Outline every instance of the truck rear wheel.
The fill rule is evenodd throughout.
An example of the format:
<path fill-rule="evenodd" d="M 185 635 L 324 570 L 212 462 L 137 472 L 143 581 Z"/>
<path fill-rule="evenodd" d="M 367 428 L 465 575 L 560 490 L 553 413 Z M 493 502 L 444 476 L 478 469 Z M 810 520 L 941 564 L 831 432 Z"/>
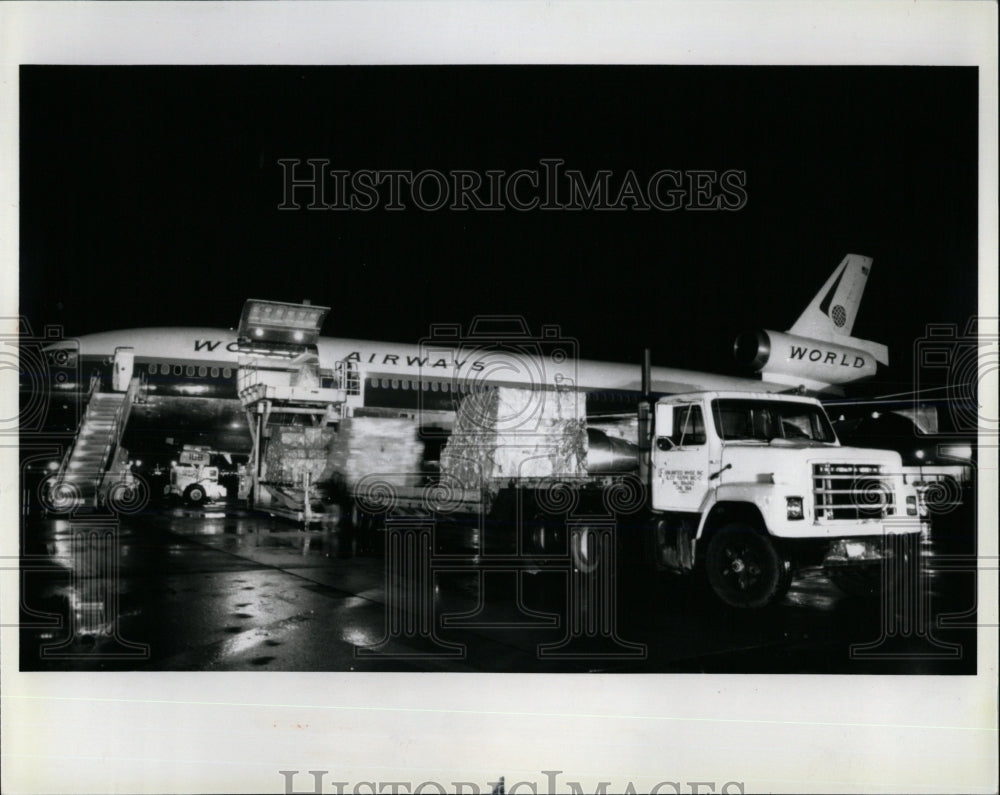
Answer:
<path fill-rule="evenodd" d="M 768 537 L 747 524 L 735 523 L 722 528 L 714 535 L 709 543 L 706 556 L 706 573 L 711 588 L 722 601 L 733 607 L 754 609 L 764 607 L 781 598 L 787 590 L 791 579 L 790 570 Z"/>
<path fill-rule="evenodd" d="M 528 556 L 532 564 L 542 566 L 550 562 L 550 559 L 566 555 L 565 526 L 561 518 L 540 512 L 524 523 L 522 552 Z"/>
<path fill-rule="evenodd" d="M 569 542 L 571 559 L 576 571 L 589 574 L 597 570 L 601 563 L 601 554 L 599 533 L 593 529 L 586 526 L 579 526 L 572 529 Z"/>

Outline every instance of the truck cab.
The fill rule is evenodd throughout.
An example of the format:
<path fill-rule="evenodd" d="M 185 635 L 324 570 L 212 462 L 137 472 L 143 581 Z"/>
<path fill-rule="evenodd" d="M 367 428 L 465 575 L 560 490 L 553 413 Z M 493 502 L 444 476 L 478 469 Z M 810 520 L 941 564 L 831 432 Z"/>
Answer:
<path fill-rule="evenodd" d="M 659 566 L 687 571 L 704 564 L 710 585 L 722 599 L 733 606 L 760 607 L 782 595 L 797 567 L 822 564 L 839 586 L 854 581 L 860 568 L 876 579 L 886 558 L 909 557 L 922 528 L 916 489 L 904 482 L 901 458 L 895 451 L 842 447 L 820 402 L 809 397 L 745 392 L 697 392 L 671 396 L 656 402 L 650 454 L 650 497 L 656 523 L 655 555 Z"/>

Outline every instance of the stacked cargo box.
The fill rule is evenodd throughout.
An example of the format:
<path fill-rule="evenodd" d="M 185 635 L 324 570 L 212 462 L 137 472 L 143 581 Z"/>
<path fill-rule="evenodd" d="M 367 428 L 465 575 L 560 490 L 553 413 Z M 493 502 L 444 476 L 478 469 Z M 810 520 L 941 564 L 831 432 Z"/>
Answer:
<path fill-rule="evenodd" d="M 329 427 L 287 426 L 274 426 L 265 452 L 266 481 L 278 484 L 300 486 L 304 483 L 304 474 L 309 473 L 311 483 L 316 483 L 323 473 L 328 461 L 331 446 L 336 436 L 336 431 Z"/>
<path fill-rule="evenodd" d="M 344 420 L 332 444 L 321 475 L 322 480 L 334 480 L 352 487 L 363 478 L 375 479 L 398 485 L 415 485 L 419 482 L 424 445 L 418 438 L 416 420 L 407 418 L 367 417 L 352 417 Z"/>
<path fill-rule="evenodd" d="M 494 492 L 505 481 L 516 478 L 580 477 L 586 474 L 585 466 L 587 450 L 585 395 L 571 390 L 536 390 L 508 387 L 497 388 L 467 396 L 458 410 L 452 435 L 442 451 L 441 473 L 456 480 L 466 489 L 485 487 Z"/>

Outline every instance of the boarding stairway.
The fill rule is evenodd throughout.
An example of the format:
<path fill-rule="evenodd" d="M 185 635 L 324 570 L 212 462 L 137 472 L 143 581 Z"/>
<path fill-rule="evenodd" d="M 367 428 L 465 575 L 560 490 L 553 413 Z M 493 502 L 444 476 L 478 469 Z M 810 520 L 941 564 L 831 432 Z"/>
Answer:
<path fill-rule="evenodd" d="M 50 503 L 56 510 L 68 510 L 81 507 L 96 507 L 103 502 L 110 486 L 108 472 L 121 468 L 128 452 L 121 447 L 121 441 L 132 406 L 142 387 L 140 378 L 132 378 L 127 390 L 123 392 L 101 391 L 99 379 L 95 377 L 91 382 L 86 409 L 75 437 L 65 454 L 58 471 L 49 482 Z"/>

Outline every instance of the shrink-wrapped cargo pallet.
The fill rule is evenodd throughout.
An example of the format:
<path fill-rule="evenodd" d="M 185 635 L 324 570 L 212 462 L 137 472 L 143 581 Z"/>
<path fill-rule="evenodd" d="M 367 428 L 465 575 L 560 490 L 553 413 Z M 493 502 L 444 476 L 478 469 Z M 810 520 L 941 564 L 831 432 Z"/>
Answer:
<path fill-rule="evenodd" d="M 416 420 L 405 418 L 370 417 L 353 417 L 344 420 L 330 450 L 322 476 L 322 480 L 334 480 L 352 487 L 365 477 L 403 486 L 418 484 L 423 454 L 423 443 L 418 439 Z"/>
<path fill-rule="evenodd" d="M 304 481 L 304 475 L 308 472 L 311 483 L 316 483 L 325 469 L 336 433 L 333 428 L 325 427 L 290 426 L 274 426 L 265 453 L 266 474 L 264 479 L 268 482 L 300 486 Z"/>
<path fill-rule="evenodd" d="M 502 482 L 517 478 L 579 477 L 585 474 L 587 444 L 584 395 L 570 390 L 536 390 L 508 387 L 499 388 L 467 396 L 459 407 L 452 435 L 442 451 L 441 468 L 443 474 L 458 481 L 464 488 L 473 489 L 484 487 L 494 493 Z"/>

